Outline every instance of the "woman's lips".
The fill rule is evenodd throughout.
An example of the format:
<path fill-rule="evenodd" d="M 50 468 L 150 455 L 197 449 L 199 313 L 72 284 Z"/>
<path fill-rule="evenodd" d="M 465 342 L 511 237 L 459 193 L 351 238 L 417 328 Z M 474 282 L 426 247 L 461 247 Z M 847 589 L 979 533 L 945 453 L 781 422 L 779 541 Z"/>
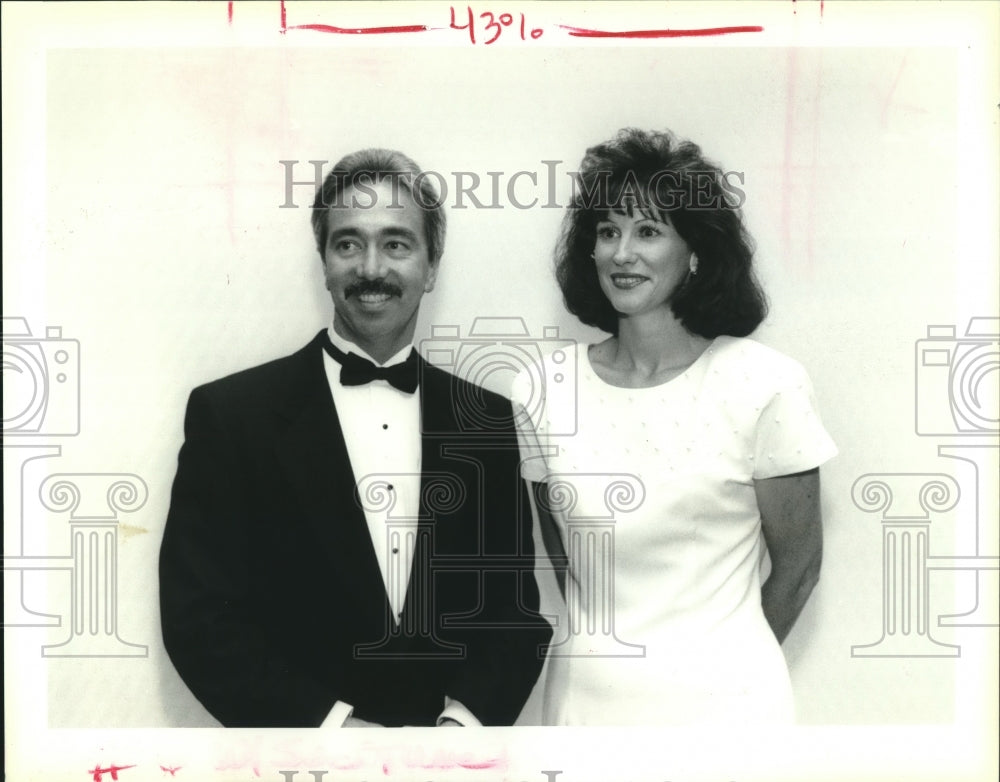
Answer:
<path fill-rule="evenodd" d="M 648 280 L 648 278 L 642 275 L 617 273 L 610 275 L 612 283 L 618 288 L 623 289 L 630 289 L 635 287 Z"/>

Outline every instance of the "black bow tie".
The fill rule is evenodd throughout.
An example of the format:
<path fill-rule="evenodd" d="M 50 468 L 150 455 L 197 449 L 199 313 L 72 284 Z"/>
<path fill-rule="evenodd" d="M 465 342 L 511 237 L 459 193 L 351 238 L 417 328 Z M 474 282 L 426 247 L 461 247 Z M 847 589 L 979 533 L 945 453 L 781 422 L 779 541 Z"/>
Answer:
<path fill-rule="evenodd" d="M 322 334 L 324 348 L 329 355 L 341 364 L 340 381 L 343 386 L 354 386 L 363 385 L 378 379 L 386 381 L 396 388 L 406 393 L 414 393 L 418 386 L 418 364 L 416 351 L 412 349 L 405 361 L 386 367 L 379 367 L 372 362 L 352 352 L 346 354 L 330 342 L 328 333 L 324 330 Z"/>

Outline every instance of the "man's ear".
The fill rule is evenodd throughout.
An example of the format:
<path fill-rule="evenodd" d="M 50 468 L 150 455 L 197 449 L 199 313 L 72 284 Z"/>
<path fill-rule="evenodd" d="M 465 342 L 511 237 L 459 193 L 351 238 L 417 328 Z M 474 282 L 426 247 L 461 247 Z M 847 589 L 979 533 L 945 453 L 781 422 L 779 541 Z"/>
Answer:
<path fill-rule="evenodd" d="M 440 261 L 430 263 L 428 272 L 424 287 L 424 292 L 428 293 L 432 291 L 435 285 Z"/>

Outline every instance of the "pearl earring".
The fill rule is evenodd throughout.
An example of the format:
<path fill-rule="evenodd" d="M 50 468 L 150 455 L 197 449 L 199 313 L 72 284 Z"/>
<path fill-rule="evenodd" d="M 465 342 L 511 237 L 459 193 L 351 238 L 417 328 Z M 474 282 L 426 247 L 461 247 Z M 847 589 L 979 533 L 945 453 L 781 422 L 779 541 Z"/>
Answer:
<path fill-rule="evenodd" d="M 697 274 L 698 264 L 698 258 L 696 254 L 692 253 L 690 258 L 689 265 L 689 272 L 692 276 Z"/>

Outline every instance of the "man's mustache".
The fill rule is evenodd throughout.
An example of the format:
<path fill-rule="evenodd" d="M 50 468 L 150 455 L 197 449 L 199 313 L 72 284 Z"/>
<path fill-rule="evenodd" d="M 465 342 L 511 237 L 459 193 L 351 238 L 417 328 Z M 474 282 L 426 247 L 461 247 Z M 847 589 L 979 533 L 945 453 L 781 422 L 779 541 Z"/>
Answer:
<path fill-rule="evenodd" d="M 397 296 L 401 297 L 402 291 L 400 287 L 391 283 L 384 279 L 380 278 L 372 280 L 360 280 L 348 286 L 345 290 L 345 298 L 366 294 L 383 294 Z"/>

